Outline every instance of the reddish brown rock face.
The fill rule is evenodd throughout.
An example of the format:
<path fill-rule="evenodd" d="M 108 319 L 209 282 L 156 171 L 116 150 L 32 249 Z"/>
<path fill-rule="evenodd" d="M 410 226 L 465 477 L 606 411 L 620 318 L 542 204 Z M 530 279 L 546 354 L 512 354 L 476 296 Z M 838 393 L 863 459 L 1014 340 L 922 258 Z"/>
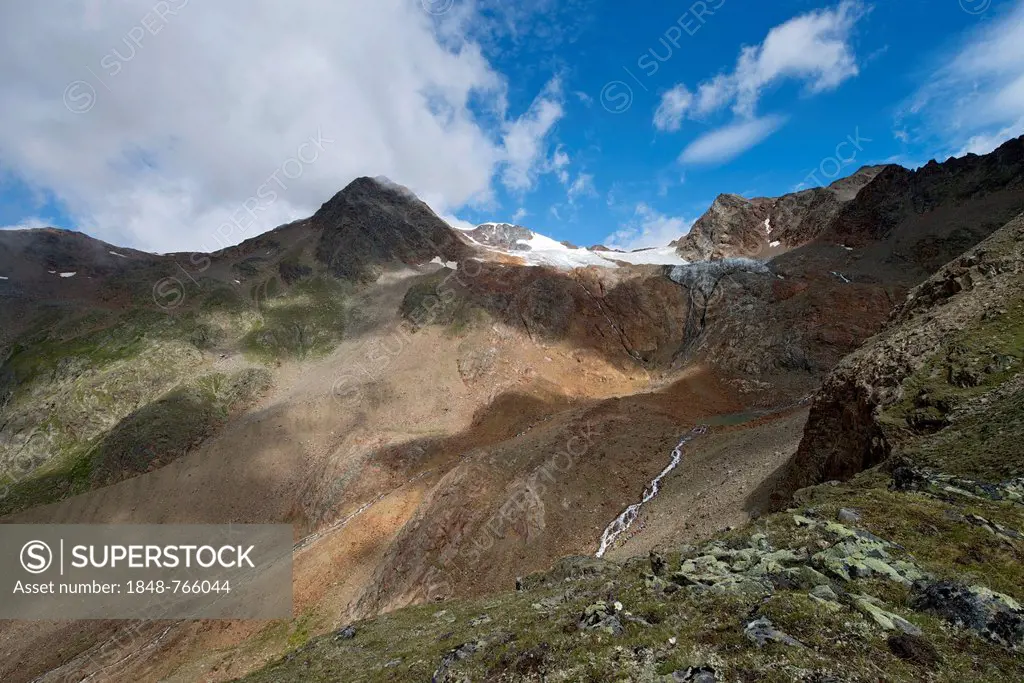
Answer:
<path fill-rule="evenodd" d="M 814 188 L 774 198 L 757 198 L 749 200 L 738 195 L 724 194 L 719 196 L 708 211 L 695 223 L 689 234 L 674 243 L 681 256 L 691 261 L 696 261 L 734 257 L 762 257 L 774 255 L 807 244 L 823 232 L 846 203 L 850 201 L 886 167 L 877 166 L 863 168 L 853 175 L 835 182 L 827 188 Z"/>

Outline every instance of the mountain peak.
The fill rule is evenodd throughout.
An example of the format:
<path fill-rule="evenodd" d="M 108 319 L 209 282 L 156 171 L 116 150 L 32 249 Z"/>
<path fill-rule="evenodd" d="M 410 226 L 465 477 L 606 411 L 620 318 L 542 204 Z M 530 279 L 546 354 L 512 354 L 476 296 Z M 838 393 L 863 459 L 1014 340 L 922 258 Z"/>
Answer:
<path fill-rule="evenodd" d="M 489 222 L 481 224 L 474 229 L 464 233 L 474 241 L 484 246 L 510 251 L 529 251 L 530 247 L 527 243 L 536 237 L 536 233 L 522 226 L 506 223 Z"/>
<path fill-rule="evenodd" d="M 410 190 L 382 176 L 356 178 L 321 207 L 311 219 L 312 226 L 322 232 L 316 253 L 317 259 L 328 266 L 336 276 L 358 280 L 375 280 L 383 264 L 393 262 L 415 265 L 425 263 L 437 257 L 445 261 L 459 261 L 468 251 L 468 247 L 453 230 Z"/>

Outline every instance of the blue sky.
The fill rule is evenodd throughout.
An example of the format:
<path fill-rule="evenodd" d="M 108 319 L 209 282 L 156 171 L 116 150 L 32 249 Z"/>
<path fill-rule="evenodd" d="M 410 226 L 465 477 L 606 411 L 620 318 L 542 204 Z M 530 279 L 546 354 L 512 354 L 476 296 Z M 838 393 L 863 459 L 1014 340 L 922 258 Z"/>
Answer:
<path fill-rule="evenodd" d="M 0 9 L 3 62 L 31 65 L 0 77 L 0 100 L 9 114 L 0 142 L 0 226 L 51 224 L 78 229 L 115 243 L 161 251 L 217 248 L 310 213 L 356 175 L 384 175 L 409 186 L 452 222 L 516 221 L 558 239 L 631 248 L 665 244 L 683 234 L 719 192 L 775 196 L 847 175 L 863 164 L 890 162 L 911 166 L 971 151 L 983 154 L 1024 128 L 1024 0 L 776 1 L 722 0 L 624 3 L 601 0 L 528 0 L 513 6 L 496 0 L 382 0 L 378 4 L 326 3 L 319 13 L 285 13 L 263 0 L 215 10 L 184 1 L 123 3 L 115 9 L 91 0 L 66 18 L 29 7 Z M 41 60 L 36 38 L 46 33 L 60 49 Z M 268 184 L 275 192 L 273 203 L 254 198 Z"/>

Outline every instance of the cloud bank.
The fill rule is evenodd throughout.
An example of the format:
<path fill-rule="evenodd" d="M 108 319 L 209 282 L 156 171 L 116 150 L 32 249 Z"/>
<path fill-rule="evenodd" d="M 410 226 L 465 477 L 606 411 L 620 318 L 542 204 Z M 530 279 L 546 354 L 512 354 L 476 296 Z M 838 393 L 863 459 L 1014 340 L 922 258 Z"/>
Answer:
<path fill-rule="evenodd" d="M 496 181 L 520 192 L 530 188 L 547 163 L 548 137 L 562 116 L 562 91 L 556 77 L 525 112 L 508 112 L 505 79 L 485 58 L 478 44 L 450 30 L 449 17 L 429 14 L 419 2 L 376 0 L 369 12 L 366 5 L 313 0 L 298 8 L 271 0 L 224 0 L 214 3 L 179 0 L 124 0 L 114 3 L 4 3 L 0 10 L 0 60 L 20 67 L 8 71 L 0 85 L 5 119 L 0 131 L 0 170 L 57 198 L 80 228 L 108 241 L 156 251 L 217 249 L 310 213 L 356 175 L 384 175 L 408 186 L 440 212 L 492 200 Z"/>

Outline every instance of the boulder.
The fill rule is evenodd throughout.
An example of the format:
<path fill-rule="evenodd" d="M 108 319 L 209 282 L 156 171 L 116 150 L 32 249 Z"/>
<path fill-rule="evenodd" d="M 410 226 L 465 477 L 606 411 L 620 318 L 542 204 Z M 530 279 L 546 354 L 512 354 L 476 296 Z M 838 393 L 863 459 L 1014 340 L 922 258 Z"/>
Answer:
<path fill-rule="evenodd" d="M 939 616 L 959 627 L 970 629 L 989 641 L 1013 649 L 1024 648 L 1024 610 L 1018 602 L 1010 597 L 981 586 L 968 586 L 952 582 L 941 581 L 930 583 L 918 582 L 914 587 L 911 603 L 914 609 Z"/>
<path fill-rule="evenodd" d="M 885 630 L 898 630 L 904 633 L 919 636 L 923 633 L 920 628 L 899 616 L 882 608 L 879 601 L 871 596 L 861 595 L 854 597 L 853 603 L 857 610 L 871 619 Z"/>
<path fill-rule="evenodd" d="M 777 642 L 792 646 L 804 647 L 802 643 L 781 631 L 777 630 L 769 619 L 763 617 L 747 624 L 744 630 L 744 634 L 748 639 L 759 647 L 763 647 L 769 642 Z"/>

